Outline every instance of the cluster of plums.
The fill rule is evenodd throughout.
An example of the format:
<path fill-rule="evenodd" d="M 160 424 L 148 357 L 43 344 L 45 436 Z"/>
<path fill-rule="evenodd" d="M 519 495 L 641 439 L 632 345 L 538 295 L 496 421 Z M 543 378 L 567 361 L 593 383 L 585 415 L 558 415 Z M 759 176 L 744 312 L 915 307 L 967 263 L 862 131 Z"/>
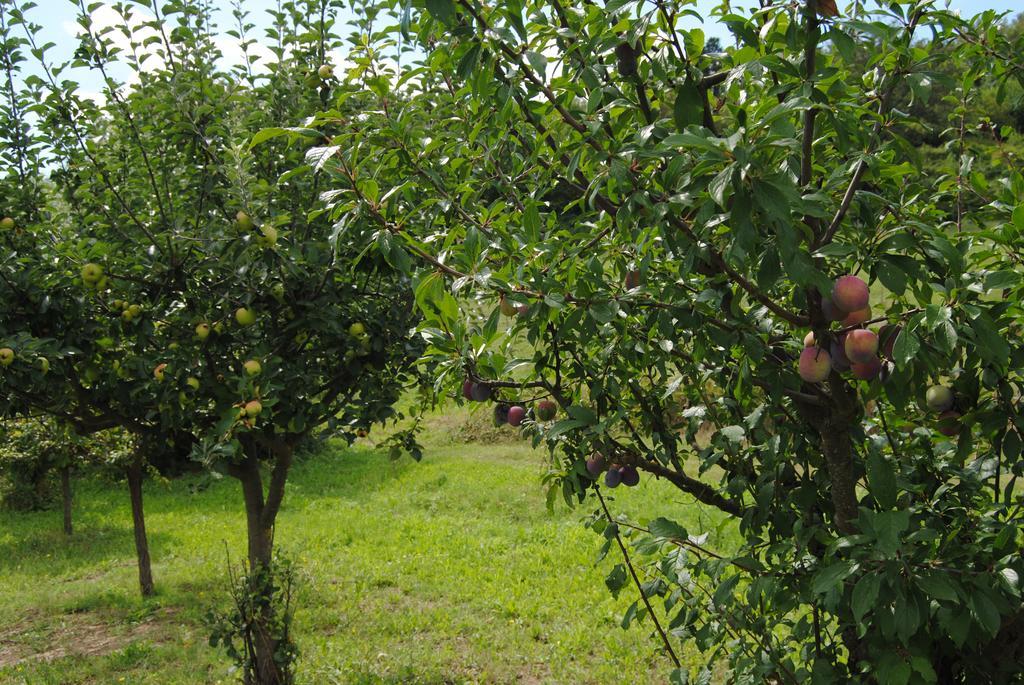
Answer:
<path fill-rule="evenodd" d="M 858 277 L 846 274 L 836 280 L 830 297 L 822 298 L 822 311 L 830 321 L 840 322 L 844 329 L 851 329 L 831 337 L 826 346 L 825 341 L 817 341 L 813 332 L 809 332 L 804 339 L 804 347 L 798 363 L 798 372 L 803 380 L 810 383 L 819 383 L 827 379 L 832 370 L 841 373 L 849 371 L 855 378 L 862 380 L 872 380 L 883 371 L 882 355 L 891 359 L 894 343 L 899 331 L 898 327 L 886 325 L 876 332 L 867 328 L 851 328 L 863 324 L 871 319 L 868 284 Z"/>
<path fill-rule="evenodd" d="M 943 385 L 936 385 L 929 388 L 926 392 L 925 401 L 929 409 L 938 414 L 938 431 L 944 435 L 950 437 L 957 435 L 960 431 L 960 422 L 961 414 L 956 407 L 956 397 L 951 389 Z"/>
<path fill-rule="evenodd" d="M 527 408 L 521 404 L 498 402 L 494 409 L 494 422 L 495 426 L 505 425 L 520 426 L 527 415 Z M 492 393 L 490 386 L 485 383 L 480 383 L 467 379 L 463 383 L 462 392 L 464 398 L 471 401 L 484 402 L 491 399 Z M 534 415 L 537 421 L 550 421 L 554 419 L 557 413 L 557 404 L 551 400 L 545 399 L 537 402 L 534 408 Z"/>
<path fill-rule="evenodd" d="M 604 456 L 596 453 L 586 461 L 586 467 L 588 474 L 596 481 L 603 471 L 604 475 L 604 485 L 613 489 L 621 484 L 631 487 L 638 485 L 640 478 L 638 469 L 631 465 L 608 464 Z"/>

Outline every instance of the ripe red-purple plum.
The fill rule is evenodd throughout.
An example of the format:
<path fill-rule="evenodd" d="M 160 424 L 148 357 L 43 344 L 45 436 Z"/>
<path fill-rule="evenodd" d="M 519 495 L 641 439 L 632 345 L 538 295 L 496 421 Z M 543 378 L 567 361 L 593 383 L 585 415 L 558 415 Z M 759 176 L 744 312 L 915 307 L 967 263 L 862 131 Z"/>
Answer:
<path fill-rule="evenodd" d="M 961 429 L 961 422 L 960 424 L 961 413 L 951 409 L 941 413 L 938 418 L 938 430 L 943 436 L 952 437 L 958 435 Z"/>
<path fill-rule="evenodd" d="M 816 347 L 806 347 L 801 353 L 798 365 L 798 370 L 799 374 L 804 381 L 811 383 L 818 383 L 827 379 L 831 369 L 831 355 L 826 351 Z"/>
<path fill-rule="evenodd" d="M 631 465 L 621 466 L 619 470 L 622 484 L 631 487 L 636 486 L 639 482 L 640 478 L 639 473 L 636 467 Z"/>
<path fill-rule="evenodd" d="M 641 281 L 640 272 L 637 270 L 629 270 L 626 274 L 624 282 L 626 290 L 630 290 L 639 287 Z"/>
<path fill-rule="evenodd" d="M 823 315 L 830 321 L 840 321 L 847 316 L 847 312 L 837 307 L 831 298 L 827 297 L 822 298 L 821 306 Z"/>
<path fill-rule="evenodd" d="M 844 327 L 849 327 L 859 325 L 871 319 L 872 315 L 871 307 L 865 307 L 865 308 L 853 311 L 847 314 L 845 318 L 841 321 Z"/>
<path fill-rule="evenodd" d="M 508 405 L 499 403 L 495 405 L 493 412 L 493 421 L 495 426 L 499 427 L 509 422 L 508 421 L 509 411 L 510 407 Z"/>
<path fill-rule="evenodd" d="M 865 329 L 857 329 L 847 333 L 844 344 L 844 350 L 848 359 L 853 363 L 860 364 L 869 363 L 877 354 L 879 343 L 878 336 L 872 331 Z"/>
<path fill-rule="evenodd" d="M 851 362 L 847 356 L 845 350 L 845 342 L 846 334 L 842 334 L 830 342 L 829 353 L 830 351 L 832 368 L 836 371 L 841 373 L 849 370 Z"/>
<path fill-rule="evenodd" d="M 478 402 L 483 402 L 489 399 L 491 395 L 491 390 L 489 386 L 481 383 L 473 383 L 472 387 L 470 391 L 471 399 Z"/>
<path fill-rule="evenodd" d="M 595 454 L 586 461 L 586 467 L 588 472 L 592 477 L 596 478 L 604 471 L 607 466 L 607 462 L 603 456 L 599 454 Z"/>
<path fill-rule="evenodd" d="M 555 418 L 557 411 L 557 406 L 555 402 L 550 400 L 542 400 L 537 403 L 536 408 L 535 408 L 537 419 L 541 421 L 550 421 Z"/>
<path fill-rule="evenodd" d="M 526 414 L 524 407 L 517 405 L 509 407 L 507 420 L 509 425 L 516 427 L 520 426 Z"/>
<path fill-rule="evenodd" d="M 881 361 L 876 357 L 872 357 L 869 361 L 861 363 L 855 362 L 851 364 L 852 375 L 856 378 L 862 380 L 872 380 L 878 375 L 881 369 Z"/>
<path fill-rule="evenodd" d="M 879 334 L 879 338 L 880 354 L 887 359 L 893 361 L 894 344 L 901 330 L 901 326 L 886 324 L 881 327 Z"/>
<path fill-rule="evenodd" d="M 468 400 L 472 400 L 473 398 L 472 394 L 473 382 L 467 379 L 463 382 L 462 391 L 463 397 Z"/>
<path fill-rule="evenodd" d="M 932 411 L 939 412 L 944 412 L 951 409 L 954 403 L 954 396 L 952 391 L 946 386 L 937 385 L 929 388 L 926 392 L 926 404 Z"/>
<path fill-rule="evenodd" d="M 516 307 L 517 314 L 520 316 L 524 316 L 528 314 L 529 310 L 529 306 L 526 304 L 518 304 Z"/>
<path fill-rule="evenodd" d="M 837 308 L 843 311 L 852 312 L 866 308 L 869 304 L 870 294 L 868 286 L 861 278 L 851 275 L 845 275 L 835 281 L 832 294 L 832 301 Z"/>
<path fill-rule="evenodd" d="M 605 485 L 610 488 L 615 488 L 622 482 L 622 474 L 619 465 L 612 465 L 605 475 Z"/>

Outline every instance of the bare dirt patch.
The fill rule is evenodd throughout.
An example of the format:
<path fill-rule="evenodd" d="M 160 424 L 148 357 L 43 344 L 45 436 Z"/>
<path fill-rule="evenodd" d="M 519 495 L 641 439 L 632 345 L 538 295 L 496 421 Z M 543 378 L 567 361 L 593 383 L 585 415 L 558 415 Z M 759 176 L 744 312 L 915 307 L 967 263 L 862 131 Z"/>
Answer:
<path fill-rule="evenodd" d="M 169 609 L 163 609 L 137 622 L 129 623 L 105 621 L 95 614 L 83 613 L 64 614 L 44 621 L 37 616 L 27 617 L 13 626 L 8 626 L 0 630 L 0 669 L 32 661 L 52 661 L 69 656 L 100 656 L 114 652 L 132 643 L 143 640 L 159 642 L 165 633 L 166 624 L 174 612 Z"/>

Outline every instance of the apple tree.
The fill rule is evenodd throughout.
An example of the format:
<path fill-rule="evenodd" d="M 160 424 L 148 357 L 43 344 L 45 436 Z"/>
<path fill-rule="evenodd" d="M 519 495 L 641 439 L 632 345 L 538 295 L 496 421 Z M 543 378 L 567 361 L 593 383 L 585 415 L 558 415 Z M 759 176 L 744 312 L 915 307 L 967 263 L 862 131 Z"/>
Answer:
<path fill-rule="evenodd" d="M 272 602 L 274 529 L 296 447 L 322 426 L 349 438 L 397 415 L 392 406 L 415 377 L 409 371 L 423 344 L 408 336 L 417 321 L 409 278 L 395 270 L 383 256 L 342 239 L 329 217 L 316 210 L 322 183 L 312 172 L 333 154 L 329 130 L 271 128 L 282 121 L 301 122 L 326 105 L 336 83 L 330 63 L 336 2 L 301 3 L 270 13 L 264 42 L 257 41 L 253 19 L 239 6 L 223 30 L 238 42 L 241 63 L 226 62 L 209 4 L 137 2 L 110 6 L 120 19 L 112 26 L 99 25 L 87 4 L 80 4 L 80 43 L 69 61 L 52 60 L 53 46 L 39 45 L 29 5 L 2 0 L 6 18 L 22 32 L 7 46 L 35 59 L 34 70 L 21 72 L 19 100 L 30 103 L 44 192 L 41 206 L 21 205 L 14 223 L 28 226 L 8 272 L 16 275 L 0 336 L 13 353 L 0 378 L 13 412 L 31 407 L 74 418 L 85 427 L 120 426 L 136 434 L 142 454 L 166 455 L 170 467 L 199 463 L 239 479 L 245 508 L 249 563 L 257 612 L 246 625 L 254 653 L 244 672 L 248 683 L 289 682 L 292 651 L 278 632 Z M 104 86 L 100 97 L 89 97 L 73 77 L 84 68 L 99 76 Z M 393 448 L 419 453 L 412 435 L 400 432 L 392 437 Z"/>
<path fill-rule="evenodd" d="M 552 454 L 552 491 L 597 507 L 593 524 L 624 557 L 607 580 L 615 592 L 631 579 L 640 595 L 623 621 L 649 620 L 675 668 L 672 682 L 709 681 L 712 666 L 726 662 L 736 682 L 899 683 L 1011 682 L 1024 662 L 1024 614 L 1020 595 L 1022 386 L 1021 233 L 1024 228 L 1024 175 L 1011 167 L 990 178 L 974 172 L 963 142 L 972 131 L 973 99 L 982 85 L 999 92 L 1022 76 L 1022 49 L 1006 37 L 994 12 L 966 20 L 928 0 L 839 8 L 834 0 L 769 3 L 749 13 L 723 2 L 709 17 L 727 36 L 724 49 L 708 54 L 705 30 L 682 22 L 695 13 L 685 1 L 583 3 L 434 0 L 382 3 L 391 13 L 353 41 L 358 55 L 335 102 L 357 102 L 366 115 L 348 122 L 327 110 L 319 121 L 341 128 L 322 172 L 332 213 L 344 235 L 414 274 L 427 352 L 450 395 L 497 403 L 496 420 L 515 420 Z M 740 543 L 719 548 L 660 513 L 655 501 L 633 518 L 613 515 L 610 489 L 662 478 L 737 533 Z M 909 102 L 952 102 L 946 141 L 958 174 L 923 174 L 918 152 L 898 134 Z M 704 653 L 704 668 L 687 669 L 678 655 L 684 643 Z"/>

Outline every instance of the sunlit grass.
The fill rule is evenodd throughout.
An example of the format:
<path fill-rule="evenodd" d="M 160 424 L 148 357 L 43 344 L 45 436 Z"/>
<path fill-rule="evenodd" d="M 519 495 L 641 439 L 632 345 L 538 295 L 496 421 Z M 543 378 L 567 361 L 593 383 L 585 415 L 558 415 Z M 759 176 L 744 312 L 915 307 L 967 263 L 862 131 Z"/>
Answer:
<path fill-rule="evenodd" d="M 650 623 L 625 631 L 618 626 L 624 611 L 637 597 L 632 587 L 613 600 L 602 581 L 618 557 L 593 563 L 602 539 L 580 524 L 592 506 L 568 511 L 560 500 L 553 515 L 547 511 L 540 481 L 545 459 L 506 429 L 506 441 L 455 445 L 448 436 L 466 420 L 462 413 L 433 420 L 424 462 L 392 461 L 368 444 L 351 449 L 332 443 L 295 467 L 277 529 L 278 546 L 297 560 L 302 572 L 296 630 L 301 653 L 300 683 L 528 682 L 573 683 L 665 682 L 670 665 L 649 635 Z M 206 644 L 205 611 L 226 599 L 226 558 L 238 563 L 244 552 L 244 527 L 238 483 L 203 476 L 147 485 L 147 511 L 158 596 L 145 602 L 138 598 L 126 492 L 110 483 L 90 482 L 78 486 L 75 537 L 66 541 L 60 532 L 59 512 L 0 513 L 0 659 L 9 664 L 16 653 L 21 662 L 0 670 L 0 683 L 184 683 L 233 682 L 227 659 Z M 617 489 L 611 507 L 638 515 L 645 510 L 676 518 L 695 533 L 720 519 L 699 509 L 667 484 L 646 480 L 633 490 Z M 76 656 L 73 648 L 97 643 L 92 655 Z M 38 662 L 31 655 L 50 652 L 51 662 Z M 67 647 L 69 655 L 52 654 L 55 646 Z M 483 412 L 470 425 L 480 425 Z"/>

